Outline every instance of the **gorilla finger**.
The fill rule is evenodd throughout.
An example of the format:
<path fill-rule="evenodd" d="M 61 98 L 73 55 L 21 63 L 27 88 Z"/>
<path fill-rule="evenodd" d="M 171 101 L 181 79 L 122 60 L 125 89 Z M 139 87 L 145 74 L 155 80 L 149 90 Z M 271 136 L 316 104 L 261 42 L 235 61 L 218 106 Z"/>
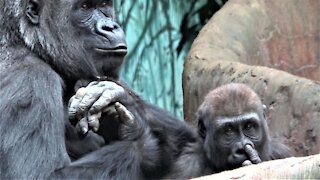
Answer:
<path fill-rule="evenodd" d="M 88 126 L 88 122 L 87 122 L 86 118 L 82 118 L 77 125 L 76 128 L 79 134 L 83 135 L 87 133 L 89 130 Z"/>
<path fill-rule="evenodd" d="M 75 99 L 76 98 L 75 95 L 71 97 L 68 103 L 68 108 L 70 108 L 71 104 Z"/>
<path fill-rule="evenodd" d="M 78 89 L 75 95 L 75 97 L 81 98 L 82 97 L 86 94 L 87 90 L 85 87 L 82 87 Z"/>
<path fill-rule="evenodd" d="M 69 115 L 70 118 L 71 116 L 71 119 L 73 119 L 75 115 L 76 117 L 77 111 L 77 107 L 78 109 L 79 104 L 81 101 L 87 90 L 86 88 L 80 88 L 76 93 L 75 95 L 71 97 L 68 103 Z"/>
<path fill-rule="evenodd" d="M 88 116 L 88 124 L 91 129 L 95 132 L 97 132 L 99 128 L 100 125 L 99 120 L 101 117 L 101 112 L 94 114 Z"/>
<path fill-rule="evenodd" d="M 115 107 L 119 115 L 121 121 L 125 123 L 126 124 L 130 124 L 128 125 L 134 124 L 134 117 L 132 113 L 128 110 L 127 109 L 127 108 L 120 103 L 118 102 L 116 102 L 115 105 Z"/>
<path fill-rule="evenodd" d="M 115 102 L 123 96 L 123 92 L 121 91 L 110 91 L 106 90 L 108 91 L 104 91 L 100 98 L 92 105 L 89 111 L 90 114 L 94 114 L 98 112 L 102 111 L 102 109 L 110 105 L 111 102 Z"/>
<path fill-rule="evenodd" d="M 100 87 L 114 87 L 112 88 L 122 87 L 114 82 L 106 80 L 102 80 L 100 81 L 94 81 L 90 83 L 89 84 L 87 87 L 97 86 Z"/>
<path fill-rule="evenodd" d="M 99 98 L 91 107 L 89 111 L 90 114 L 95 114 L 101 111 L 102 111 L 102 109 L 109 105 L 111 102 L 111 98 L 107 99 L 108 98 Z"/>
<path fill-rule="evenodd" d="M 253 145 L 246 144 L 245 147 L 245 151 L 249 157 L 250 161 L 255 164 L 260 163 L 261 163 L 261 160 L 257 152 L 252 146 Z"/>
<path fill-rule="evenodd" d="M 92 89 L 91 87 L 89 91 L 88 89 L 88 93 L 84 95 L 82 99 L 77 108 L 77 111 L 80 113 L 82 113 L 89 109 L 96 100 L 100 98 L 101 94 L 103 93 L 103 89 L 101 88 L 97 88 L 93 87 Z"/>
<path fill-rule="evenodd" d="M 115 109 L 115 105 L 113 104 L 108 106 L 107 107 L 102 109 L 102 111 L 105 115 L 106 114 L 110 116 L 118 114 L 117 110 Z"/>
<path fill-rule="evenodd" d="M 245 160 L 242 164 L 242 166 L 248 166 L 254 164 L 249 160 Z"/>
<path fill-rule="evenodd" d="M 93 81 L 87 85 L 87 87 L 91 87 L 96 85 L 101 82 L 99 81 Z"/>
<path fill-rule="evenodd" d="M 74 96 L 70 99 L 69 103 L 68 112 L 69 119 L 75 119 L 78 114 L 79 114 L 78 112 L 78 108 L 82 98 L 80 97 Z"/>
<path fill-rule="evenodd" d="M 68 104 L 68 114 L 69 120 L 73 121 L 74 119 L 75 121 L 76 113 L 74 110 L 71 110 L 71 112 L 69 111 L 71 106 L 71 103 L 75 100 L 75 96 L 72 96 L 69 101 Z"/>

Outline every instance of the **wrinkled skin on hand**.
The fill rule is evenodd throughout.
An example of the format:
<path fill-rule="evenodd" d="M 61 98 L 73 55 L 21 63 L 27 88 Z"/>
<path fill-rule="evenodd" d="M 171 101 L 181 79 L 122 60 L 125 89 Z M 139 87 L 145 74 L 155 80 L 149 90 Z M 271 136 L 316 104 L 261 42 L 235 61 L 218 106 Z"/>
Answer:
<path fill-rule="evenodd" d="M 133 116 L 121 103 L 117 101 L 126 100 L 127 95 L 124 88 L 114 82 L 108 81 L 94 81 L 85 87 L 79 88 L 74 96 L 72 96 L 69 102 L 68 112 L 69 118 L 72 124 L 77 124 L 76 126 L 80 134 L 86 134 L 90 130 L 97 132 L 99 129 L 100 123 L 99 121 L 101 117 L 102 113 L 113 117 L 119 119 L 120 123 L 124 125 L 134 125 Z"/>

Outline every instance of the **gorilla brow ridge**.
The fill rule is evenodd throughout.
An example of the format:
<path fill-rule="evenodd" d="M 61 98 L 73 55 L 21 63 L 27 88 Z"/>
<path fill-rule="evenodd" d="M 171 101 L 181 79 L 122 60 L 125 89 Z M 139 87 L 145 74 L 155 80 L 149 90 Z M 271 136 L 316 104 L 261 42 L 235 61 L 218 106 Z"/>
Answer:
<path fill-rule="evenodd" d="M 254 119 L 259 120 L 259 117 L 257 113 L 253 112 L 248 112 L 250 113 L 246 113 L 238 116 L 226 117 L 224 117 L 220 119 L 220 118 L 216 120 L 216 122 L 218 126 L 222 125 L 226 123 L 234 123 L 241 122 L 245 119 L 249 119 L 253 118 Z"/>

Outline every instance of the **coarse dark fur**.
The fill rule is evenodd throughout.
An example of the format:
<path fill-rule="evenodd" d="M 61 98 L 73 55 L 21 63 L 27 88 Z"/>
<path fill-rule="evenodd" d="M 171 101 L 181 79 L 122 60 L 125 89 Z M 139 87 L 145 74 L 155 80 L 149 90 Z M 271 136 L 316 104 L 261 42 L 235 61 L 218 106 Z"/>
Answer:
<path fill-rule="evenodd" d="M 250 88 L 246 85 L 238 83 L 233 83 L 221 86 L 209 92 L 197 112 L 199 133 L 204 142 L 204 147 L 207 156 L 210 161 L 211 167 L 217 172 L 241 167 L 241 165 L 248 157 L 244 149 L 245 144 L 250 144 L 255 148 L 262 161 L 285 158 L 291 156 L 290 150 L 286 146 L 272 138 L 270 136 L 265 116 L 265 107 L 262 103 L 258 95 Z"/>
<path fill-rule="evenodd" d="M 98 76 L 108 76 L 118 81 L 118 71 L 122 63 L 126 50 L 124 35 L 120 27 L 113 20 L 113 14 L 112 1 L 94 0 L 58 0 L 54 1 L 42 0 L 0 0 L 0 138 L 0 177 L 6 179 L 45 179 L 49 177 L 57 178 L 124 179 L 165 178 L 188 178 L 201 175 L 205 159 L 203 155 L 201 144 L 197 136 L 187 125 L 160 109 L 144 102 L 137 97 L 127 88 L 128 98 L 122 102 L 134 115 L 136 124 L 134 128 L 126 130 L 121 140 L 104 145 L 105 138 L 92 134 L 83 139 L 78 138 L 75 131 L 68 121 L 67 113 L 67 104 L 71 96 L 75 94 L 74 87 L 77 81 L 83 79 L 90 81 L 94 80 Z M 75 161 L 71 162 L 70 155 Z M 81 149 L 87 146 L 88 149 Z"/>

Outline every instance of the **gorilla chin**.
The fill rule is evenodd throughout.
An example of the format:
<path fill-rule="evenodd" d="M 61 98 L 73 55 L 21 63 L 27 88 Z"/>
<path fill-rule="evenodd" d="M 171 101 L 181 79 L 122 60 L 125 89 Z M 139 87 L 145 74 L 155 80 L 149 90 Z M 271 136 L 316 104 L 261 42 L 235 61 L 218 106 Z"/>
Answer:
<path fill-rule="evenodd" d="M 123 46 L 118 46 L 114 48 L 110 49 L 111 48 L 94 48 L 95 55 L 94 55 L 93 59 L 96 65 L 99 65 L 96 67 L 103 77 L 104 76 L 113 77 L 118 78 L 119 69 L 121 66 L 127 53 L 127 49 L 126 45 L 121 45 Z"/>

